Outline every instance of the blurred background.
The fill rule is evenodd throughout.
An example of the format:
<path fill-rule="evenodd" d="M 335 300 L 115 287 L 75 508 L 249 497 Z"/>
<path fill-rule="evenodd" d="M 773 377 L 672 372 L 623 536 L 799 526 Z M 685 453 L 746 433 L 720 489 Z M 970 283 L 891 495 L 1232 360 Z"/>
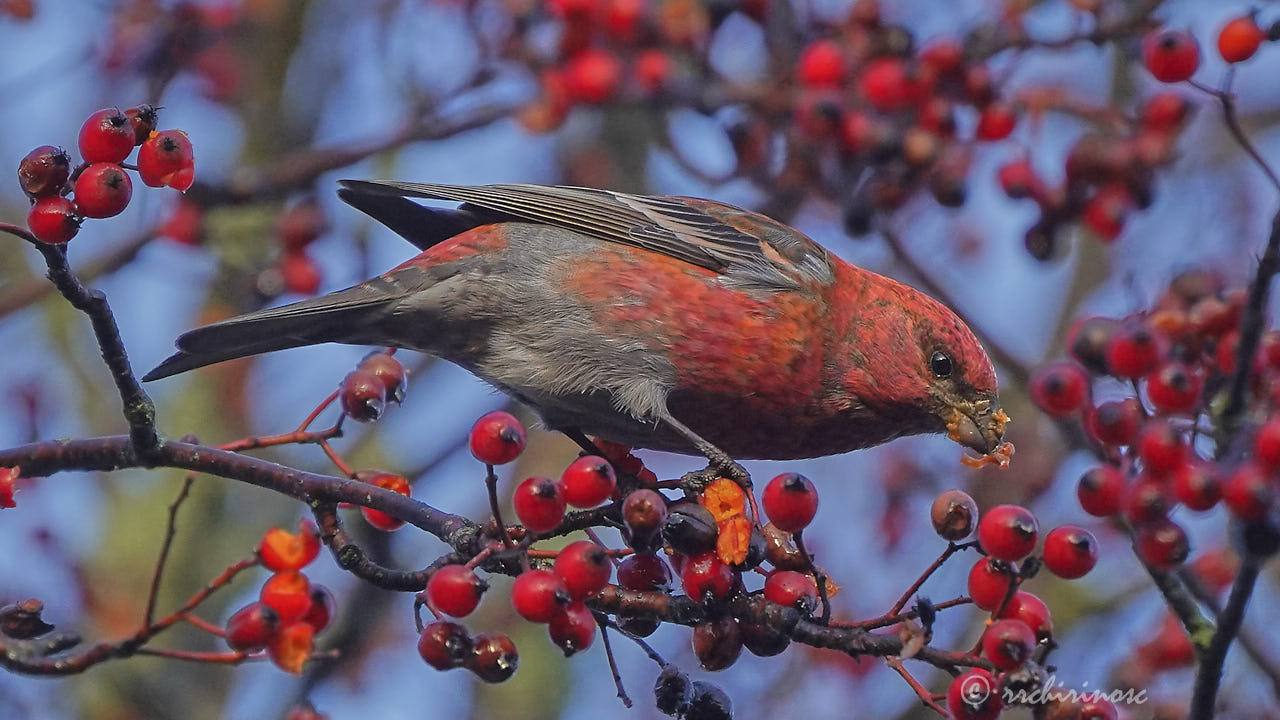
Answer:
<path fill-rule="evenodd" d="M 709 197 L 758 209 L 795 226 L 845 259 L 941 296 L 967 317 L 996 356 L 1017 455 L 1010 470 L 968 470 L 945 438 L 910 438 L 850 455 L 803 462 L 748 464 L 758 478 L 793 469 L 815 479 L 823 502 L 808 542 L 843 590 L 833 601 L 840 619 L 879 616 L 945 546 L 929 528 L 928 503 L 943 488 L 967 488 L 983 506 L 1027 502 L 1045 528 L 1071 521 L 1093 529 L 1103 545 L 1098 569 L 1072 583 L 1041 573 L 1028 587 L 1050 603 L 1060 641 L 1057 678 L 1075 688 L 1147 687 L 1154 702 L 1125 709 L 1133 717 L 1169 716 L 1189 695 L 1190 667 L 1161 668 L 1164 607 L 1121 534 L 1079 510 L 1073 490 L 1090 457 L 1068 449 L 1056 427 L 1027 401 L 1027 370 L 1060 354 L 1072 320 L 1096 314 L 1120 315 L 1149 306 L 1179 270 L 1199 266 L 1237 288 L 1247 280 L 1276 204 L 1274 192 L 1227 135 L 1214 102 L 1188 87 L 1173 87 L 1194 109 L 1182 130 L 1142 160 L 1145 180 L 1119 212 L 1079 223 L 1080 212 L 1051 216 L 1039 201 L 1008 198 L 996 176 L 1002 166 L 1025 158 L 1048 186 L 1062 186 L 1069 156 L 1085 134 L 1129 138 L 1137 108 L 1162 87 L 1136 61 L 1142 31 L 1157 23 L 1192 31 L 1204 50 L 1198 80 L 1217 86 L 1226 67 L 1212 49 L 1219 26 L 1249 9 L 1246 1 L 881 0 L 878 19 L 864 16 L 875 3 L 834 0 L 564 0 L 550 5 L 524 0 L 212 0 L 0 0 L 0 167 L 13 167 L 35 145 L 73 146 L 82 119 L 101 106 L 161 105 L 160 127 L 186 130 L 196 150 L 197 184 L 185 195 L 135 184 L 133 203 L 119 218 L 88 222 L 70 246 L 72 265 L 110 298 L 136 370 L 147 370 L 168 355 L 178 333 L 215 318 L 349 285 L 411 257 L 411 246 L 336 200 L 336 180 L 346 177 L 469 183 L 537 182 Z M 104 664 L 79 677 L 42 679 L 0 674 L 0 718 L 274 719 L 303 697 L 334 718 L 658 718 L 649 690 L 658 670 L 634 645 L 614 640 L 634 709 L 619 704 L 599 643 L 568 661 L 496 591 L 466 624 L 510 633 L 521 650 L 521 669 L 509 683 L 487 687 L 465 672 L 435 673 L 415 654 L 411 596 L 364 587 L 323 557 L 308 574 L 337 593 L 340 618 L 318 643 L 344 655 L 293 678 L 265 662 L 230 668 L 146 658 Z M 0 512 L 0 604 L 39 596 L 51 621 L 93 639 L 119 637 L 136 627 L 179 472 L 125 472 L 36 479 L 23 486 L 18 510 Z M 0 244 L 0 445 L 122 431 L 119 407 L 84 318 L 49 290 L 38 254 L 13 237 Z M 508 400 L 455 366 L 403 352 L 412 376 L 407 401 L 375 425 L 355 427 L 335 446 L 353 465 L 404 473 L 427 503 L 475 518 L 487 516 L 482 472 L 463 444 L 473 419 Z M 212 442 L 292 429 L 367 350 L 323 345 L 223 365 L 152 384 L 162 433 Z M 776 658 L 747 656 L 714 678 L 733 698 L 737 718 L 927 717 L 916 696 L 885 665 L 794 646 Z M 956 100 L 940 128 L 921 134 L 865 85 L 833 90 L 796 75 L 801 52 L 815 38 L 835 39 L 854 78 L 874 55 L 914 57 L 932 42 L 958 40 L 1017 120 L 1007 138 L 974 141 L 990 101 Z M 250 550 L 267 527 L 293 524 L 298 504 L 245 485 L 202 476 L 183 514 L 160 608 L 170 607 Z M 1280 158 L 1280 50 L 1265 47 L 1234 76 L 1242 122 L 1265 157 Z M 1223 692 L 1235 717 L 1280 717 L 1275 690 L 1242 652 L 1230 655 Z M 412 528 L 386 535 L 351 522 L 360 542 L 393 567 L 419 568 L 446 549 Z M 533 433 L 529 452 L 502 474 L 507 491 L 528 474 L 558 474 L 577 448 L 556 434 Z M 1230 565 L 1223 512 L 1187 518 L 1195 561 L 1210 570 Z M 1273 562 L 1246 621 L 1277 653 L 1280 587 Z M 978 611 L 962 607 L 941 615 L 934 645 L 967 648 L 981 630 Z M 685 670 L 696 670 L 687 628 L 663 627 L 651 641 Z M 921 591 L 937 601 L 963 594 L 967 562 L 947 564 Z M 219 623 L 258 591 L 248 578 L 211 601 L 204 616 Z M 16 182 L 0 183 L 0 220 L 22 225 L 28 205 Z M 260 453 L 312 471 L 333 471 L 314 446 Z M 664 479 L 701 466 L 692 458 L 638 453 Z M 211 639 L 179 627 L 158 644 L 212 650 Z M 289 232 L 317 237 L 302 250 L 284 250 Z M 923 665 L 921 680 L 942 689 L 946 677 Z M 1261 4 L 1264 20 L 1280 19 L 1274 4 Z M 1098 41 L 1064 41 L 1107 28 Z M 585 25 L 574 13 L 607 13 Z"/>

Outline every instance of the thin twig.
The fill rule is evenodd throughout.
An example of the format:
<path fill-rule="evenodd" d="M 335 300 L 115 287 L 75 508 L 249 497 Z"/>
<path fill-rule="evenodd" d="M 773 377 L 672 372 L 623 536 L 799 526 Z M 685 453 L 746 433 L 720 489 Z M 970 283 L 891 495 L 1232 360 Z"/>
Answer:
<path fill-rule="evenodd" d="M 600 614 L 594 614 L 596 621 L 599 626 L 603 645 L 617 692 L 617 696 L 626 708 L 630 709 L 634 704 L 626 692 L 613 652 L 608 632 L 608 619 Z"/>
<path fill-rule="evenodd" d="M 916 680 L 912 674 L 904 668 L 900 658 L 896 657 L 886 658 L 886 664 L 902 677 L 916 694 L 924 705 L 937 712 L 944 717 L 949 717 L 947 710 L 942 707 L 934 700 L 931 692 Z"/>
<path fill-rule="evenodd" d="M 803 542 L 803 529 L 793 534 L 793 539 L 798 550 L 805 559 L 814 575 L 822 610 L 820 621 L 824 625 L 829 623 L 832 614 L 826 575 L 814 561 L 813 557 L 807 550 Z"/>
<path fill-rule="evenodd" d="M 162 577 L 176 532 L 176 523 L 177 513 L 182 504 L 188 497 L 192 486 L 195 480 L 195 473 L 188 473 L 185 478 L 178 494 L 169 507 L 165 532 L 153 575 L 148 595 L 143 624 L 149 626 L 153 623 L 154 613 Z"/>
<path fill-rule="evenodd" d="M 509 548 L 514 547 L 514 543 L 502 518 L 500 504 L 497 495 L 497 478 L 493 466 L 486 463 L 486 476 L 485 481 L 491 513 L 501 539 L 504 545 Z"/>
<path fill-rule="evenodd" d="M 973 543 L 957 544 L 951 541 L 940 555 L 916 580 L 902 595 L 887 614 L 891 616 L 899 613 L 906 605 L 910 599 L 931 576 L 955 553 L 973 546 Z"/>

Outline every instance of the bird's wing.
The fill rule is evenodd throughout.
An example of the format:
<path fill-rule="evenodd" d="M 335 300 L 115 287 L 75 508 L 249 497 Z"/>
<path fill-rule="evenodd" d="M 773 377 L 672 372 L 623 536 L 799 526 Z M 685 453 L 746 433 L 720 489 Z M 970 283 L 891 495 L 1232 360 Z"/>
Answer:
<path fill-rule="evenodd" d="M 799 232 L 759 214 L 717 202 L 691 198 L 644 196 L 577 187 L 516 184 L 472 186 L 420 183 L 343 180 L 342 185 L 357 192 L 454 201 L 505 214 L 514 219 L 558 226 L 600 239 L 657 252 L 723 274 L 726 278 L 769 287 L 788 288 L 832 281 L 831 259 L 823 248 Z"/>

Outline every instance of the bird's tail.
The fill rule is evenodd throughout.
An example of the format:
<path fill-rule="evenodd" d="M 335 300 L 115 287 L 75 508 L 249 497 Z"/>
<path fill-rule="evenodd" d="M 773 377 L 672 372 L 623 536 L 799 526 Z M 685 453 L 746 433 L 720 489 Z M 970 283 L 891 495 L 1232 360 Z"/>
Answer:
<path fill-rule="evenodd" d="M 176 340 L 178 351 L 144 376 L 143 381 L 156 380 L 222 361 L 285 349 L 329 342 L 341 342 L 353 344 L 376 344 L 380 341 L 374 325 L 382 310 L 402 299 L 407 292 L 390 277 L 386 276 L 328 295 L 275 308 L 266 309 L 229 319 L 187 332 Z"/>

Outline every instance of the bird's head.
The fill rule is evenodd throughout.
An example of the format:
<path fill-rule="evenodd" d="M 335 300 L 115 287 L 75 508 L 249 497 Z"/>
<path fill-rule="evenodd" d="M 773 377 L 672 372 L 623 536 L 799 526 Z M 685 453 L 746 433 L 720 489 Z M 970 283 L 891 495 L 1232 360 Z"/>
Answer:
<path fill-rule="evenodd" d="M 845 378 L 846 390 L 869 408 L 901 425 L 903 433 L 944 432 L 955 441 L 982 454 L 992 453 L 1001 443 L 1008 418 L 999 406 L 998 386 L 993 364 L 972 330 L 949 308 L 917 290 L 887 279 L 888 285 L 877 299 L 863 304 L 850 333 L 849 352 L 854 359 Z"/>

